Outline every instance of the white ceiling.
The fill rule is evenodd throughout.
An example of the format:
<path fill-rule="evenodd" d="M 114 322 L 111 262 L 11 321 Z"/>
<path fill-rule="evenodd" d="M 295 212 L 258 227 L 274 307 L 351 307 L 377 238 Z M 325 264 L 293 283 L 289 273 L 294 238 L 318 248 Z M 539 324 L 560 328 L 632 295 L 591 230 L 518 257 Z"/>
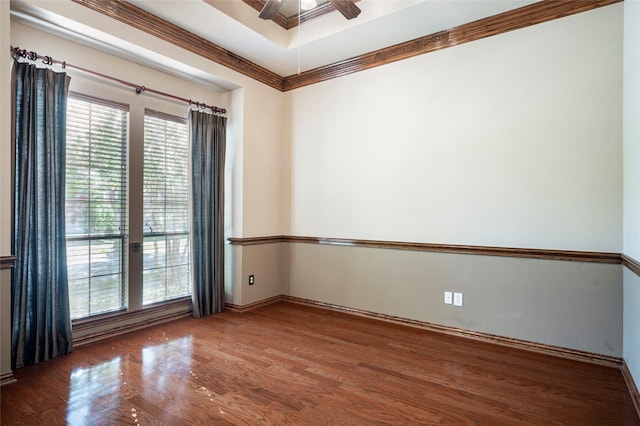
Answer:
<path fill-rule="evenodd" d="M 476 20 L 530 4 L 536 1 L 516 0 L 362 0 L 357 3 L 362 12 L 356 19 L 348 20 L 336 11 L 304 23 L 301 27 L 286 30 L 273 22 L 259 19 L 257 11 L 240 0 L 128 0 L 133 4 L 153 14 L 187 30 L 284 77 L 329 64 L 461 25 Z M 40 19 L 37 2 L 22 0 L 11 0 L 11 12 L 23 18 L 30 16 L 29 20 Z M 81 37 L 96 39 L 96 33 L 82 34 L 83 29 L 65 28 Z M 64 19 L 55 23 L 64 28 Z"/>

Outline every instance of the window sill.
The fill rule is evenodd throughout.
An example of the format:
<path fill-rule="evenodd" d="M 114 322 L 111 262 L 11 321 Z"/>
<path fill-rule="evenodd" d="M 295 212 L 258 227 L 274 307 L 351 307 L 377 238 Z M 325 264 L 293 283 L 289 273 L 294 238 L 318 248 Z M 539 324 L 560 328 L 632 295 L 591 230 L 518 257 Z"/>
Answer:
<path fill-rule="evenodd" d="M 135 311 L 121 310 L 91 317 L 72 321 L 73 343 L 77 346 L 148 327 L 192 314 L 193 309 L 191 296 L 180 298 L 147 306 Z"/>

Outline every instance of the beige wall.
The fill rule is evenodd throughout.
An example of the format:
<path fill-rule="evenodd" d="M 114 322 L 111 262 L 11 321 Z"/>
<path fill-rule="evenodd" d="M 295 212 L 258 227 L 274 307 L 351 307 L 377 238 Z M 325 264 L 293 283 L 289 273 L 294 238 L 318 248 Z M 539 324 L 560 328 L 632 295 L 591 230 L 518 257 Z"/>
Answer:
<path fill-rule="evenodd" d="M 11 146 L 10 142 L 11 136 L 11 84 L 10 80 L 11 68 L 11 61 L 8 52 L 11 47 L 9 2 L 0 2 L 0 47 L 5 54 L 0 55 L 0 166 L 0 211 L 0 255 L 11 255 L 11 245 L 10 241 L 11 231 L 11 204 L 5 200 L 11 200 Z"/>
<path fill-rule="evenodd" d="M 291 123 L 291 234 L 300 235 L 496 246 L 619 252 L 621 248 L 622 186 L 621 102 L 622 86 L 622 4 L 617 4 L 357 73 L 290 92 Z"/>
<path fill-rule="evenodd" d="M 637 23 L 640 22 L 640 1 L 625 1 L 625 6 L 624 68 L 624 232 L 623 253 L 640 262 L 640 119 L 640 51 L 640 28 Z M 640 384 L 640 329 L 639 325 L 640 313 L 640 278 L 629 270 L 625 270 L 624 275 L 624 358 L 635 380 L 636 384 Z"/>
<path fill-rule="evenodd" d="M 9 2 L 0 1 L 0 51 L 5 53 L 0 55 L 0 256 L 11 255 L 11 129 L 10 58 L 7 53 L 11 45 L 10 38 L 10 17 Z M 0 373 L 3 377 L 11 372 L 11 295 L 10 270 L 0 270 Z"/>
<path fill-rule="evenodd" d="M 623 4 L 618 4 L 492 37 L 306 87 L 287 93 L 291 116 L 291 235 L 491 246 L 618 252 L 622 251 L 622 78 Z M 289 295 L 303 298 L 613 356 L 622 356 L 622 267 L 613 265 L 409 252 L 362 248 L 292 244 L 290 250 Z M 442 303 L 444 290 L 464 292 L 465 307 L 455 309 Z"/>
<path fill-rule="evenodd" d="M 640 201 L 640 153 L 640 28 L 637 23 L 640 18 L 640 1 L 629 1 L 624 4 L 625 10 L 624 33 L 624 167 L 624 226 L 623 249 L 624 253 L 640 261 Z"/>

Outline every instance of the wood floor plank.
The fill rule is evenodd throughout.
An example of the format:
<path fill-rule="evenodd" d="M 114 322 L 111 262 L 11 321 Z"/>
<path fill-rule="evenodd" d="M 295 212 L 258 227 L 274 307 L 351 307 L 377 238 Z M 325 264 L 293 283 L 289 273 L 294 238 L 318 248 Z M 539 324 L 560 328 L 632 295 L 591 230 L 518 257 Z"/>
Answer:
<path fill-rule="evenodd" d="M 303 305 L 281 302 L 243 313 L 227 312 L 206 318 L 186 318 L 77 348 L 74 353 L 39 365 L 21 368 L 14 372 L 18 383 L 0 388 L 2 425 L 111 425 L 116 424 L 153 425 L 373 425 L 377 424 L 526 425 L 640 425 L 639 420 L 620 370 L 538 354 Z"/>

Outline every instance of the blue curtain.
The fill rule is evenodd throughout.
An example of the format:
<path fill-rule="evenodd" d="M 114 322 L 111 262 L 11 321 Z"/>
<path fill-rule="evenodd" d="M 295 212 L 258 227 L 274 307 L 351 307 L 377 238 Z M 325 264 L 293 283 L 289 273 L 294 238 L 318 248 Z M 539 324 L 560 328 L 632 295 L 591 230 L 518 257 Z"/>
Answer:
<path fill-rule="evenodd" d="M 224 310 L 224 175 L 226 132 L 226 117 L 191 110 L 189 117 L 192 143 L 193 218 L 193 297 L 193 316 L 198 317 L 207 316 Z"/>
<path fill-rule="evenodd" d="M 66 106 L 70 78 L 64 73 L 56 73 L 49 69 L 40 69 L 31 64 L 15 62 L 12 75 L 13 103 L 13 140 L 15 145 L 14 182 L 13 252 L 17 258 L 13 273 L 12 292 L 12 369 L 28 364 L 35 364 L 72 351 L 72 339 L 68 291 L 64 217 L 65 189 Z"/>

